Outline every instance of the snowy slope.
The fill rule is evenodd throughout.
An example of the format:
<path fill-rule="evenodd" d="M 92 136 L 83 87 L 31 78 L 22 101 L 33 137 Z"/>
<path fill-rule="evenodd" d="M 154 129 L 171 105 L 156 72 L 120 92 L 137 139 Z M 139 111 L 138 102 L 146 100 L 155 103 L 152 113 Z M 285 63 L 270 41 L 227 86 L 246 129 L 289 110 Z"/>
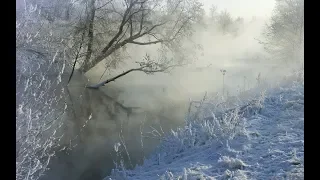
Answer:
<path fill-rule="evenodd" d="M 177 130 L 165 138 L 156 152 L 145 162 L 143 166 L 137 167 L 133 170 L 114 170 L 111 176 L 104 179 L 136 179 L 134 180 L 173 179 L 193 180 L 202 179 L 304 179 L 304 87 L 303 82 L 291 82 L 283 84 L 279 87 L 273 88 L 263 94 L 245 102 L 236 109 L 225 111 L 227 113 L 219 117 L 214 115 L 213 108 L 209 105 L 201 107 L 206 111 L 201 112 L 201 116 L 193 121 L 187 120 L 187 125 L 183 128 Z"/>

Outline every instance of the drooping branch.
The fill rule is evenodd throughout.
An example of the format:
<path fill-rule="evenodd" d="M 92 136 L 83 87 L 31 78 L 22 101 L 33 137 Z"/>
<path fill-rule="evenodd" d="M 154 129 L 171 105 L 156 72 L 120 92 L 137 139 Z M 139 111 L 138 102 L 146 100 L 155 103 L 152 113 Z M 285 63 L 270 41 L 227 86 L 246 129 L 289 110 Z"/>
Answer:
<path fill-rule="evenodd" d="M 120 74 L 114 77 L 101 82 L 102 83 L 99 83 L 95 85 L 92 85 L 86 87 L 92 89 L 97 89 L 102 86 L 103 86 L 108 83 L 114 81 L 119 78 L 131 72 L 136 71 L 142 71 L 143 67 L 139 67 L 141 68 L 137 68 L 131 69 Z"/>
<path fill-rule="evenodd" d="M 156 41 L 144 42 L 140 42 L 132 41 L 129 43 L 140 45 L 146 45 L 155 44 L 163 42 L 163 40 L 160 40 Z"/>
<path fill-rule="evenodd" d="M 133 68 L 126 71 L 116 76 L 106 80 L 94 85 L 90 85 L 86 87 L 92 89 L 98 89 L 102 86 L 106 86 L 104 85 L 113 81 L 132 72 L 137 71 L 143 72 L 147 74 L 152 74 L 158 72 L 164 72 L 170 68 L 176 67 L 179 66 L 183 66 L 183 64 L 166 65 L 166 64 L 161 63 L 157 63 L 153 61 L 150 61 L 150 59 L 148 55 L 147 55 L 145 59 L 148 62 L 136 62 L 141 66 L 138 68 Z"/>

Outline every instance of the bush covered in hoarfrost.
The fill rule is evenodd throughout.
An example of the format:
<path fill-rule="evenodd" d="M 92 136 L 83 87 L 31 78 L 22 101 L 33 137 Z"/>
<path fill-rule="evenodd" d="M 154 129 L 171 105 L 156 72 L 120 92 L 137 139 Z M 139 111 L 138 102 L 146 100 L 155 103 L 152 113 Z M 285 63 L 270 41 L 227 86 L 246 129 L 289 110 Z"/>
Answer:
<path fill-rule="evenodd" d="M 197 148 L 215 143 L 221 143 L 234 138 L 237 136 L 246 136 L 245 123 L 246 125 L 246 118 L 244 118 L 250 114 L 255 113 L 261 108 L 261 102 L 263 102 L 264 96 L 262 95 L 256 100 L 231 109 L 224 109 L 220 116 L 216 116 L 212 111 L 207 112 L 205 111 L 198 115 L 205 118 L 193 120 L 187 117 L 185 126 L 176 130 L 172 130 L 170 134 L 162 137 L 162 142 L 150 158 L 145 161 L 145 164 L 151 163 L 152 164 L 157 164 L 161 165 L 162 163 L 169 164 L 177 157 L 185 152 L 193 148 L 197 149 Z M 110 178 L 114 179 L 124 178 L 131 173 L 123 169 L 117 169 L 112 171 Z M 202 106 L 203 109 L 210 110 L 209 106 L 213 103 L 206 103 L 208 106 Z M 166 175 L 170 180 L 170 173 Z M 206 116 L 203 114 L 211 114 L 211 116 Z M 232 164 L 238 164 L 236 162 Z M 244 166 L 246 164 L 240 164 Z"/>
<path fill-rule="evenodd" d="M 151 179 L 174 179 L 178 178 L 187 179 L 191 178 L 200 179 L 212 179 L 212 176 L 206 176 L 205 173 L 201 173 L 190 168 L 184 168 L 185 173 L 181 176 L 181 168 L 175 167 L 177 164 L 180 165 L 186 164 L 190 165 L 187 159 L 191 160 L 195 159 L 193 163 L 199 161 L 195 158 L 205 159 L 214 156 L 217 160 L 213 166 L 226 170 L 214 176 L 220 179 L 248 179 L 248 174 L 243 170 L 252 166 L 237 157 L 232 157 L 232 155 L 241 153 L 241 151 L 237 151 L 229 146 L 228 142 L 239 144 L 244 136 L 244 143 L 252 138 L 262 136 L 257 132 L 245 129 L 248 125 L 247 119 L 258 118 L 262 115 L 267 116 L 275 108 L 285 108 L 286 112 L 290 109 L 295 110 L 300 113 L 302 107 L 297 105 L 303 104 L 303 94 L 301 94 L 303 86 L 303 70 L 300 69 L 282 80 L 278 84 L 282 86 L 270 86 L 258 87 L 250 91 L 251 96 L 232 98 L 222 103 L 220 99 L 216 97 L 216 101 L 208 100 L 203 100 L 197 104 L 200 104 L 193 114 L 191 111 L 186 118 L 186 125 L 176 130 L 172 130 L 170 134 L 162 137 L 162 142 L 154 153 L 145 161 L 143 166 L 139 166 L 134 170 L 117 169 L 112 171 L 112 175 L 104 179 L 130 179 L 137 176 L 138 179 L 144 177 L 154 177 Z M 226 154 L 217 156 L 211 154 L 211 146 L 219 149 L 219 146 L 224 147 Z M 210 167 L 204 164 L 199 166 L 195 165 L 195 169 L 205 169 Z M 281 97 L 284 99 L 297 99 L 293 103 L 281 101 Z M 145 168 L 150 166 L 154 167 L 150 173 L 145 171 Z M 243 145 L 243 152 L 250 148 L 248 144 Z M 297 125 L 303 123 L 303 121 L 299 121 Z M 296 116 L 300 117 L 301 113 Z M 176 161 L 180 162 L 174 163 Z"/>
<path fill-rule="evenodd" d="M 67 108 L 67 93 L 66 84 L 68 76 L 65 72 L 70 70 L 61 46 L 57 46 L 57 42 L 52 42 L 62 40 L 49 34 L 49 30 L 44 28 L 45 21 L 41 24 L 39 19 L 35 16 L 31 16 L 33 12 L 30 12 L 30 14 L 17 19 L 16 34 L 17 39 L 16 56 L 16 179 L 31 179 L 35 180 L 40 178 L 48 168 L 47 168 L 50 161 L 55 154 L 55 150 L 60 146 L 59 142 L 63 136 L 64 118 Z"/>
<path fill-rule="evenodd" d="M 159 152 L 162 154 L 161 157 L 166 157 L 167 160 L 171 158 L 167 156 L 175 156 L 175 155 L 183 152 L 187 149 L 200 146 L 209 144 L 213 141 L 220 141 L 229 140 L 239 135 L 246 135 L 245 127 L 246 121 L 245 117 L 257 112 L 262 107 L 261 103 L 264 99 L 263 93 L 258 99 L 245 104 L 238 107 L 234 107 L 230 109 L 225 109 L 224 112 L 220 112 L 221 116 L 217 116 L 210 109 L 209 107 L 201 107 L 204 109 L 208 109 L 209 111 L 203 113 L 211 116 L 202 115 L 203 118 L 195 120 L 190 120 L 188 117 L 186 121 L 186 126 L 183 128 L 179 128 L 175 131 L 172 131 L 171 134 L 163 138 L 163 142 L 159 148 Z"/>
<path fill-rule="evenodd" d="M 176 130 L 172 130 L 170 134 L 162 137 L 162 142 L 157 149 L 149 159 L 145 160 L 145 164 L 151 163 L 152 164 L 163 164 L 161 163 L 169 164 L 177 157 L 184 152 L 193 148 L 197 149 L 197 148 L 215 143 L 221 143 L 227 140 L 231 140 L 238 136 L 246 136 L 245 123 L 246 125 L 246 117 L 257 112 L 261 109 L 264 98 L 264 93 L 260 93 L 260 95 L 255 95 L 254 100 L 246 101 L 239 101 L 243 103 L 228 109 L 227 106 L 222 106 L 218 109 L 215 109 L 220 102 L 204 101 L 206 100 L 201 101 L 200 104 L 201 109 L 197 109 L 194 113 L 190 112 L 186 119 L 186 124 L 183 128 L 179 128 Z M 131 172 L 121 169 L 117 169 L 112 171 L 110 178 L 113 179 L 125 178 Z M 226 102 L 226 104 L 232 104 L 232 102 Z M 170 177 L 170 173 L 166 176 Z M 193 116 L 196 114 L 197 117 Z"/>

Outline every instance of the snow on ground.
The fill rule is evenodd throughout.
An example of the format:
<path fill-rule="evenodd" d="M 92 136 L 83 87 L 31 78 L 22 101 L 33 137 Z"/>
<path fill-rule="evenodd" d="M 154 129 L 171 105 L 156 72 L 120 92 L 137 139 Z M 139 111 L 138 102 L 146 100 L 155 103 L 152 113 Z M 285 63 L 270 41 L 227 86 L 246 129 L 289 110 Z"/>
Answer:
<path fill-rule="evenodd" d="M 111 176 L 104 179 L 114 179 L 118 180 L 123 179 L 145 180 L 162 179 L 168 180 L 175 179 L 191 180 L 214 179 L 237 179 L 241 180 L 250 179 L 304 179 L 304 87 L 303 82 L 287 82 L 278 87 L 274 87 L 263 94 L 259 96 L 255 96 L 254 100 L 248 100 L 242 104 L 237 108 L 226 111 L 227 113 L 218 117 L 213 114 L 219 114 L 211 111 L 214 107 L 203 103 L 201 115 L 193 116 L 194 121 L 188 120 L 185 127 L 172 132 L 169 136 L 165 137 L 158 149 L 149 159 L 145 160 L 144 165 L 137 167 L 133 170 L 114 170 Z"/>

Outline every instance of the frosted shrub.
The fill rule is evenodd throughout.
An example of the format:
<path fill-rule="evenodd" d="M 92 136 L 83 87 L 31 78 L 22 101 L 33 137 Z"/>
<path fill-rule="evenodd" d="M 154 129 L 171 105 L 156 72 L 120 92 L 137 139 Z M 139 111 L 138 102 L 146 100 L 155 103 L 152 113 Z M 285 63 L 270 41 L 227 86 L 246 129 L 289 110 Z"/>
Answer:
<path fill-rule="evenodd" d="M 63 137 L 59 129 L 63 126 L 62 118 L 67 108 L 67 105 L 64 98 L 64 88 L 58 79 L 53 79 L 49 77 L 44 73 L 37 74 L 30 74 L 21 72 L 17 72 L 17 93 L 16 134 L 16 179 L 23 179 L 27 176 L 31 179 L 37 179 L 45 170 L 54 154 L 51 150 L 57 146 L 59 141 Z M 33 71 L 33 67 L 23 66 L 22 69 Z M 39 71 L 41 72 L 42 65 L 39 62 Z M 23 61 L 23 57 L 16 57 Z M 29 63 L 33 63 L 31 60 Z"/>
<path fill-rule="evenodd" d="M 225 167 L 233 170 L 240 169 L 242 170 L 247 166 L 243 161 L 239 159 L 233 158 L 226 156 L 222 156 L 218 161 L 218 163 L 222 164 L 223 166 L 227 166 Z"/>
<path fill-rule="evenodd" d="M 248 178 L 244 172 L 245 171 L 239 170 L 234 171 L 226 170 L 223 175 L 220 179 L 223 180 L 228 180 L 232 179 L 237 180 L 247 180 Z"/>
<path fill-rule="evenodd" d="M 55 154 L 55 150 L 62 148 L 59 143 L 63 136 L 63 118 L 68 107 L 66 99 L 67 90 L 66 89 L 66 77 L 63 75 L 67 67 L 63 52 L 59 47 L 54 47 L 49 33 L 40 28 L 42 24 L 37 19 L 27 15 L 24 19 L 17 20 L 16 26 L 17 30 L 16 69 L 16 179 L 31 179 L 35 180 L 40 178 L 48 168 L 50 161 Z"/>
<path fill-rule="evenodd" d="M 187 149 L 205 145 L 209 144 L 215 141 L 223 142 L 225 140 L 229 140 L 234 138 L 239 135 L 246 135 L 245 125 L 246 123 L 246 117 L 250 116 L 257 113 L 261 110 L 265 97 L 265 92 L 262 92 L 259 96 L 252 100 L 237 106 L 234 108 L 227 108 L 228 106 L 223 106 L 223 103 L 222 103 L 202 102 L 202 106 L 198 106 L 203 109 L 197 110 L 200 112 L 196 119 L 187 118 L 185 127 L 179 128 L 175 131 L 172 130 L 171 134 L 164 137 L 163 142 L 159 147 L 160 152 L 165 152 L 161 157 L 168 156 L 173 156 L 172 159 L 176 154 L 183 153 Z M 213 109 L 218 106 L 219 104 L 221 108 L 217 110 Z M 226 102 L 224 104 L 230 104 L 230 102 Z M 165 159 L 171 159 L 170 157 Z"/>

